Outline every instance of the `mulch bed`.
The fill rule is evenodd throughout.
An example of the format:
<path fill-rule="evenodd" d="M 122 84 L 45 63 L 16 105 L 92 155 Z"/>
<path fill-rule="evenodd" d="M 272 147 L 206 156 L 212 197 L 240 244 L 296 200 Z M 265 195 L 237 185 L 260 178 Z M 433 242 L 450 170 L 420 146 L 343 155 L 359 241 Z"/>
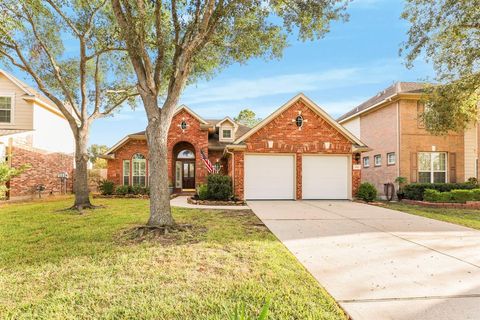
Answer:
<path fill-rule="evenodd" d="M 126 199 L 124 198 L 131 199 L 148 199 L 151 197 L 148 195 L 137 195 L 133 194 L 119 195 L 109 195 L 93 194 L 93 198 L 97 198 L 114 199 Z M 170 194 L 170 199 L 172 199 L 178 196 L 178 194 L 172 194 L 171 196 Z"/>
<path fill-rule="evenodd" d="M 187 201 L 189 204 L 200 205 L 222 206 L 242 206 L 246 205 L 246 202 L 242 200 L 235 201 L 233 200 L 228 201 L 212 200 L 203 200 L 195 199 L 191 197 L 187 197 Z"/>

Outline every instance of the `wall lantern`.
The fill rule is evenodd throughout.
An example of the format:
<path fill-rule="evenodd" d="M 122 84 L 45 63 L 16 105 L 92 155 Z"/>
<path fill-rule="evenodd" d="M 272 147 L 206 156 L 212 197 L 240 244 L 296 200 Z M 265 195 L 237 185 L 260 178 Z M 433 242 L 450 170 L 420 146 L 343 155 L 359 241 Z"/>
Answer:
<path fill-rule="evenodd" d="M 324 149 L 330 149 L 331 145 L 331 143 L 329 142 L 324 142 L 323 145 L 324 145 Z"/>
<path fill-rule="evenodd" d="M 360 153 L 355 153 L 354 159 L 356 163 L 357 164 L 359 164 L 360 163 L 361 155 Z"/>

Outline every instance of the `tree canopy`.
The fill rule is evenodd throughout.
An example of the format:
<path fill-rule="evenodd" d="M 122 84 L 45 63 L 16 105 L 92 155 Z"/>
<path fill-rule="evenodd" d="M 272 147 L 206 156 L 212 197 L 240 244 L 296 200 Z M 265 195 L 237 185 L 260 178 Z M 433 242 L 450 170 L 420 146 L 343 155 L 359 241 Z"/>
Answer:
<path fill-rule="evenodd" d="M 244 125 L 249 127 L 253 127 L 262 120 L 260 119 L 262 118 L 257 118 L 255 112 L 249 109 L 244 109 L 239 112 L 239 113 L 234 119 L 236 122 Z"/>
<path fill-rule="evenodd" d="M 407 66 L 411 67 L 417 58 L 423 58 L 432 63 L 436 74 L 435 84 L 427 86 L 425 100 L 426 107 L 423 118 L 427 130 L 438 135 L 452 130 L 461 131 L 478 119 L 478 108 L 480 88 L 480 0 L 407 0 L 402 17 L 410 23 L 410 28 L 408 32 L 408 39 L 400 52 L 405 55 Z"/>

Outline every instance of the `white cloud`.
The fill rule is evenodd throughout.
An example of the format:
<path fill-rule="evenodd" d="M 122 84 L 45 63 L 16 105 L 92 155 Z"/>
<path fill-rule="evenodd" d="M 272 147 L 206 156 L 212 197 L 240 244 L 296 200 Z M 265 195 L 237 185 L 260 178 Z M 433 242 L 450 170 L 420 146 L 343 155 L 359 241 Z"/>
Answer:
<path fill-rule="evenodd" d="M 256 98 L 281 94 L 294 94 L 300 92 L 321 89 L 326 89 L 334 87 L 342 86 L 342 84 L 359 75 L 359 69 L 355 68 L 344 68 L 342 69 L 333 69 L 322 72 L 289 74 L 279 75 L 254 79 L 230 79 L 222 83 L 203 83 L 195 87 L 191 87 L 186 90 L 183 100 L 186 104 L 195 104 L 219 101 L 232 101 Z"/>

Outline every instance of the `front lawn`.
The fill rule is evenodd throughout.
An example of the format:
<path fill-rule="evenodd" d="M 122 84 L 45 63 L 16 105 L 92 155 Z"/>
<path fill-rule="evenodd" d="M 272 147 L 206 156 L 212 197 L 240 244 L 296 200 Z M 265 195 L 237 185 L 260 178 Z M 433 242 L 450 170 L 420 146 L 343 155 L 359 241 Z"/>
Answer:
<path fill-rule="evenodd" d="M 162 241 L 131 241 L 123 235 L 123 231 L 145 222 L 147 218 L 148 201 L 136 199 L 96 199 L 94 204 L 105 204 L 106 208 L 89 211 L 84 215 L 57 211 L 70 205 L 71 200 L 67 200 L 7 205 L 0 208 L 0 319 L 229 319 L 238 305 L 243 304 L 251 314 L 257 314 L 267 299 L 272 300 L 268 319 L 347 319 L 331 297 L 330 297 L 250 211 L 205 211 L 194 209 L 174 209 L 174 215 L 177 222 L 193 224 L 193 230 L 179 234 L 171 234 Z"/>
<path fill-rule="evenodd" d="M 388 208 L 405 212 L 434 219 L 448 222 L 480 230 L 480 210 L 466 209 L 435 208 L 431 208 L 403 203 L 393 202 L 385 202 L 385 206 Z"/>

